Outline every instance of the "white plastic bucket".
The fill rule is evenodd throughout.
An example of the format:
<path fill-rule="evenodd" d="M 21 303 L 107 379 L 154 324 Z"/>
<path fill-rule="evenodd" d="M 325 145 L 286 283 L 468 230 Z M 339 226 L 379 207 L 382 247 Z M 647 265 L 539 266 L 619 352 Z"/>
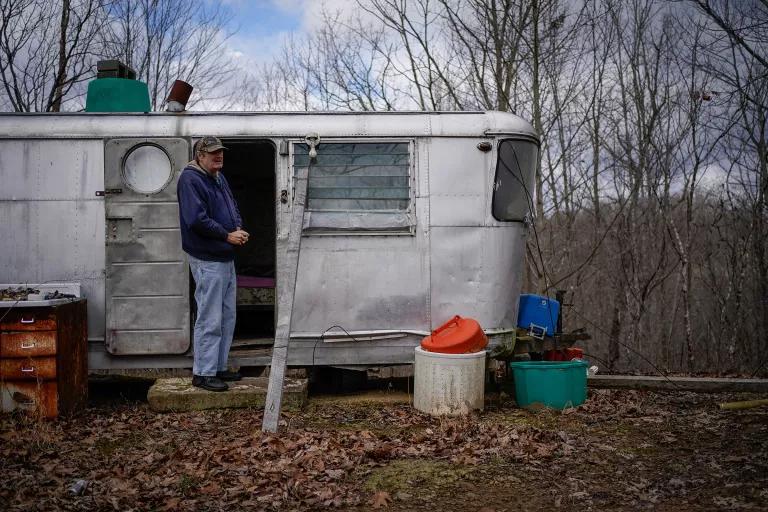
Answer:
<path fill-rule="evenodd" d="M 423 412 L 434 415 L 449 415 L 453 416 L 467 414 L 473 410 L 482 410 L 484 405 L 484 392 L 486 351 L 464 354 L 446 354 L 425 351 L 420 347 L 415 348 L 414 387 L 414 407 Z"/>

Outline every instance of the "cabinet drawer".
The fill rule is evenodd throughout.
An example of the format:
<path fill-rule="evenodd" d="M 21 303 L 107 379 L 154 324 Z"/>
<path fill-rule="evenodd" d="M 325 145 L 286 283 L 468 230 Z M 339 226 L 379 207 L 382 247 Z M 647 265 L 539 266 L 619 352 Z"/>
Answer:
<path fill-rule="evenodd" d="M 0 358 L 34 357 L 47 356 L 51 356 L 56 354 L 56 331 L 30 331 L 26 332 L 0 332 Z"/>
<path fill-rule="evenodd" d="M 56 382 L 15 381 L 0 381 L 0 410 L 7 412 L 17 409 L 32 411 L 43 417 L 56 417 L 58 413 L 58 391 Z"/>
<path fill-rule="evenodd" d="M 56 330 L 57 324 L 55 311 L 51 308 L 18 308 L 8 311 L 0 326 L 0 330 L 5 331 L 27 331 L 50 330 Z M 1 310 L 0 316 L 4 315 L 7 310 Z"/>
<path fill-rule="evenodd" d="M 56 357 L 42 357 L 40 358 L 22 358 L 0 359 L 0 378 L 7 380 L 25 380 L 52 379 L 56 378 Z"/>

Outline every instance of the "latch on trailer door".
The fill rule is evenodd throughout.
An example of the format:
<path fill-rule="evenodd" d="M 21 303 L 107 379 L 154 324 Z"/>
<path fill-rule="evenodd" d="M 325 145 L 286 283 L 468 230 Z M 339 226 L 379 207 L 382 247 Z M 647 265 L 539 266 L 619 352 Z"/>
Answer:
<path fill-rule="evenodd" d="M 124 189 L 120 188 L 111 188 L 113 189 L 108 189 L 96 191 L 95 194 L 98 197 L 103 197 L 109 195 L 122 194 Z"/>

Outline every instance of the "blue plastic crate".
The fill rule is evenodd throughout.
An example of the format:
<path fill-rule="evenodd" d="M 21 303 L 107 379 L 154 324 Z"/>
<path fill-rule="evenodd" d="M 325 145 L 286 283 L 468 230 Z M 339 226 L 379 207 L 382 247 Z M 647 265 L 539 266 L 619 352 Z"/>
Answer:
<path fill-rule="evenodd" d="M 533 294 L 521 294 L 519 299 L 518 320 L 518 327 L 529 330 L 537 334 L 547 335 L 551 336 L 555 333 L 560 306 L 557 300 L 546 297 Z"/>

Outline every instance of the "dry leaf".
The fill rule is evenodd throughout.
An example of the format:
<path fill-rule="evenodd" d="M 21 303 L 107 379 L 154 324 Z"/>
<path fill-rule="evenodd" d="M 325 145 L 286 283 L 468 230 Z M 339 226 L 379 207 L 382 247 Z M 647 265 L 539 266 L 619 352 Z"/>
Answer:
<path fill-rule="evenodd" d="M 372 507 L 377 509 L 383 507 L 387 507 L 391 501 L 391 497 L 389 493 L 385 491 L 376 491 L 373 496 L 369 503 Z"/>
<path fill-rule="evenodd" d="M 211 483 L 199 489 L 199 493 L 211 495 L 220 493 L 221 489 L 220 485 L 216 482 L 211 482 Z"/>
<path fill-rule="evenodd" d="M 345 471 L 340 469 L 328 469 L 330 470 L 325 470 L 326 475 L 327 475 L 332 479 L 338 479 L 342 478 L 345 474 Z"/>
<path fill-rule="evenodd" d="M 167 511 L 173 511 L 177 509 L 181 500 L 179 499 L 181 498 L 171 498 L 169 499 L 168 499 L 162 510 Z"/>
<path fill-rule="evenodd" d="M 0 504 L 12 500 L 14 510 L 61 510 L 61 490 L 71 479 L 64 475 L 92 480 L 99 509 L 176 511 L 214 509 L 241 510 L 262 509 L 295 510 L 336 506 L 345 509 L 385 507 L 412 500 L 411 491 L 392 494 L 365 491 L 357 477 L 367 477 L 394 460 L 468 464 L 525 464 L 525 470 L 487 483 L 488 500 L 475 503 L 475 510 L 506 495 L 505 481 L 523 488 L 537 488 L 557 475 L 570 473 L 576 478 L 562 490 L 562 497 L 539 495 L 537 505 L 572 509 L 572 501 L 609 503 L 617 509 L 635 510 L 640 500 L 651 504 L 665 497 L 663 493 L 697 487 L 697 496 L 690 495 L 692 508 L 706 508 L 714 503 L 704 482 L 739 482 L 738 491 L 767 500 L 768 494 L 752 476 L 766 455 L 761 446 L 755 452 L 747 437 L 762 431 L 766 418 L 759 410 L 738 416 L 710 414 L 711 401 L 688 394 L 651 395 L 622 391 L 592 390 L 588 402 L 562 415 L 546 412 L 537 417 L 516 408 L 500 409 L 482 418 L 433 418 L 403 406 L 361 409 L 333 406 L 292 415 L 291 429 L 282 430 L 279 436 L 263 434 L 253 426 L 260 424 L 260 410 L 157 414 L 134 404 L 109 409 L 90 409 L 81 416 L 49 425 L 29 424 L 9 415 L 0 415 L 0 459 L 23 471 L 7 471 L 5 483 L 0 483 Z M 627 446 L 648 450 L 653 455 L 664 441 L 688 448 L 694 445 L 702 456 L 681 454 L 687 477 L 658 464 L 642 450 L 625 453 Z M 734 442 L 727 456 L 716 441 L 726 431 Z M 420 497 L 433 491 L 430 481 L 415 480 L 410 484 L 419 490 Z M 677 414 L 682 398 L 686 404 L 686 416 Z M 353 426 L 335 428 L 337 418 Z M 311 422 L 325 418 L 321 429 Z M 640 429 L 623 428 L 639 422 Z"/>

